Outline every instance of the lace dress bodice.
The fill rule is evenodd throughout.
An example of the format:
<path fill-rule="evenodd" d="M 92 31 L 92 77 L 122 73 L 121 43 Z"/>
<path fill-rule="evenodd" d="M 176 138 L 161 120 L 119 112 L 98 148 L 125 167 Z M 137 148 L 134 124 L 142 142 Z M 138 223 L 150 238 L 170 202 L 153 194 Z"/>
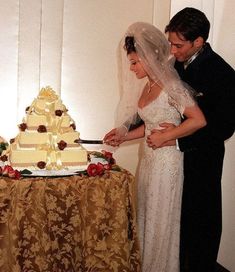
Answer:
<path fill-rule="evenodd" d="M 138 108 L 138 112 L 141 118 L 145 122 L 146 134 L 148 135 L 151 130 L 155 128 L 160 129 L 159 124 L 165 122 L 172 123 L 176 125 L 180 124 L 181 120 L 181 116 L 182 112 L 178 112 L 183 110 L 179 106 L 178 108 L 172 99 L 171 101 L 171 99 L 166 92 L 162 91 L 156 99 L 144 107 L 142 108 Z"/>

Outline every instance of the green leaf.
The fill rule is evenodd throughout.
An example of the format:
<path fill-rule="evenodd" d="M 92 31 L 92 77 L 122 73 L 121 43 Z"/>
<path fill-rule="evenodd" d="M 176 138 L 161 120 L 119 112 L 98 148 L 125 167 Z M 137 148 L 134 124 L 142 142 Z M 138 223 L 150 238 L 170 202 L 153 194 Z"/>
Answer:
<path fill-rule="evenodd" d="M 31 171 L 27 169 L 24 169 L 19 172 L 24 175 L 25 174 L 29 175 L 33 173 Z"/>
<path fill-rule="evenodd" d="M 87 170 L 83 170 L 81 171 L 76 171 L 75 173 L 79 175 L 88 175 L 87 172 Z"/>
<path fill-rule="evenodd" d="M 112 170 L 121 172 L 123 170 L 117 165 L 113 165 L 111 169 Z"/>
<path fill-rule="evenodd" d="M 100 152 L 96 151 L 92 151 L 91 154 L 92 155 L 97 158 L 101 158 L 106 159 L 106 157 L 104 156 L 105 155 Z"/>
<path fill-rule="evenodd" d="M 8 143 L 3 142 L 1 143 L 0 144 L 0 155 L 1 155 L 3 150 L 6 150 L 8 146 Z"/>

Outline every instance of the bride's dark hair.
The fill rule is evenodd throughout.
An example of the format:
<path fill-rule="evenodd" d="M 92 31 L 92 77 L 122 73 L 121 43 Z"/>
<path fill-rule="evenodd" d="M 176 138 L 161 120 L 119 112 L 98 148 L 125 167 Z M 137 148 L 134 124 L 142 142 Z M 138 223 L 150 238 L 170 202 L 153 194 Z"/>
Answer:
<path fill-rule="evenodd" d="M 136 52 L 135 46 L 134 43 L 135 43 L 134 38 L 133 36 L 126 36 L 125 40 L 124 49 L 126 50 L 127 54 L 127 55 L 133 52 Z"/>

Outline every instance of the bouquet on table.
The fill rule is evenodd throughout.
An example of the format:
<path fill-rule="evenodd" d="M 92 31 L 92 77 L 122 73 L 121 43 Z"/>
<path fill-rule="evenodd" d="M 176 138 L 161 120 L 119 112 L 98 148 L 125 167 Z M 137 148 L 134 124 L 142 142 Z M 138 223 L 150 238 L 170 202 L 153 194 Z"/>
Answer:
<path fill-rule="evenodd" d="M 7 176 L 12 178 L 19 179 L 20 177 L 21 176 L 19 171 L 18 170 L 14 170 L 10 165 L 4 165 L 4 163 L 7 159 L 6 155 L 2 155 L 2 152 L 7 149 L 8 145 L 9 145 L 7 141 L 2 137 L 0 135 L 0 158 L 1 156 L 0 165 L 0 175 Z"/>
<path fill-rule="evenodd" d="M 0 135 L 0 156 L 2 154 L 3 150 L 6 150 L 8 146 L 8 144 L 6 140 L 2 137 Z"/>

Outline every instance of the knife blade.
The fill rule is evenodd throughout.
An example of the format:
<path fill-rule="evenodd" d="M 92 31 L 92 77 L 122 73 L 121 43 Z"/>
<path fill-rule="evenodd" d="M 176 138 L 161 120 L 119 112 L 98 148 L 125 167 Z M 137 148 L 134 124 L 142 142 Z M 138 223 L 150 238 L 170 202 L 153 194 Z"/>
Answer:
<path fill-rule="evenodd" d="M 103 144 L 104 143 L 103 140 L 87 140 L 81 139 L 77 139 L 73 142 L 81 144 Z"/>

